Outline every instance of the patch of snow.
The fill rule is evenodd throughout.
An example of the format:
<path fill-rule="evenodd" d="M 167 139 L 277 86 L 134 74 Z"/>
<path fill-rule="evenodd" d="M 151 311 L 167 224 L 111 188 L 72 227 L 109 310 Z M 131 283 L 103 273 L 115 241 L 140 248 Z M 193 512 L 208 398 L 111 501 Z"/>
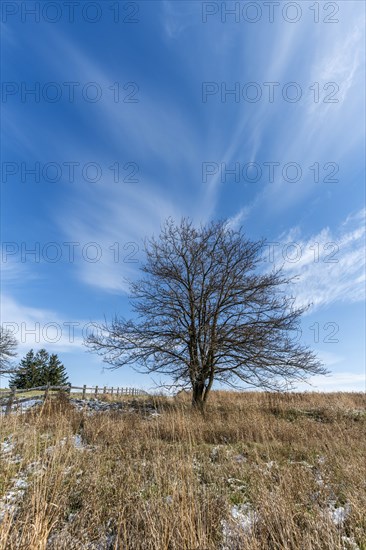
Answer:
<path fill-rule="evenodd" d="M 19 404 L 17 405 L 22 413 L 34 407 L 43 403 L 43 400 L 41 399 L 33 399 Z"/>
<path fill-rule="evenodd" d="M 12 515 L 16 513 L 18 504 L 24 495 L 25 494 L 25 490 L 28 486 L 28 482 L 22 477 L 12 479 L 13 483 L 12 489 L 9 489 L 0 499 L 0 524 L 1 524 L 6 514 L 8 513 Z"/>
<path fill-rule="evenodd" d="M 354 538 L 355 537 L 342 536 L 341 538 L 342 542 L 344 545 L 342 546 L 342 550 L 361 550 Z"/>
<path fill-rule="evenodd" d="M 252 528 L 257 518 L 257 514 L 251 508 L 249 504 L 242 504 L 240 505 L 236 505 L 232 506 L 231 513 L 232 518 L 237 522 L 244 531 L 250 531 Z"/>
<path fill-rule="evenodd" d="M 97 399 L 78 399 L 72 398 L 68 401 L 79 411 L 86 412 L 87 415 L 92 415 L 99 412 L 112 411 L 121 411 L 133 413 L 141 410 L 149 416 L 158 416 L 159 414 L 152 404 L 144 404 L 143 408 L 140 409 L 139 405 L 137 401 L 127 402 L 108 402 L 100 401 Z"/>
<path fill-rule="evenodd" d="M 328 512 L 331 519 L 336 526 L 341 527 L 349 515 L 351 510 L 350 504 L 346 503 L 345 506 L 342 506 L 336 507 L 334 502 L 330 502 Z"/>
<path fill-rule="evenodd" d="M 1 444 L 1 452 L 5 454 L 10 453 L 12 453 L 14 449 L 14 443 L 12 440 L 12 436 L 9 436 L 8 438 L 4 440 Z"/>
<path fill-rule="evenodd" d="M 13 482 L 13 487 L 17 489 L 26 489 L 28 486 L 28 482 L 23 478 L 16 478 L 12 480 Z"/>
<path fill-rule="evenodd" d="M 73 440 L 74 446 L 76 449 L 83 449 L 84 445 L 83 444 L 82 439 L 80 434 L 76 434 L 73 436 Z"/>
<path fill-rule="evenodd" d="M 15 444 L 12 438 L 12 434 L 9 437 L 4 440 L 1 444 L 0 450 L 0 454 L 5 455 L 2 457 L 7 463 L 12 464 L 18 464 L 22 461 L 22 457 L 19 455 L 13 455 L 14 450 L 15 448 Z"/>
<path fill-rule="evenodd" d="M 7 457 L 7 462 L 11 464 L 18 464 L 22 462 L 22 458 L 21 455 L 15 455 L 15 456 L 8 458 Z"/>
<path fill-rule="evenodd" d="M 258 514 L 252 510 L 250 504 L 246 503 L 245 504 L 233 505 L 230 511 L 231 518 L 228 520 L 223 520 L 221 523 L 222 526 L 223 540 L 222 550 L 230 550 L 237 545 L 238 539 L 240 539 L 243 534 L 250 535 L 252 532 L 256 522 L 258 521 Z"/>
<path fill-rule="evenodd" d="M 67 529 L 67 524 L 61 530 L 51 533 L 48 539 L 46 548 L 53 549 L 56 545 L 56 547 L 71 548 L 81 548 L 84 550 L 113 550 L 116 546 L 116 535 L 111 533 L 104 534 L 100 535 L 99 540 L 87 542 L 85 540 L 85 534 L 82 538 L 83 532 L 80 533 L 78 539 L 74 534 L 70 534 Z M 69 518 L 71 522 L 74 518 L 75 514 L 70 514 Z"/>
<path fill-rule="evenodd" d="M 43 399 L 29 399 L 31 400 L 19 403 L 15 401 L 11 408 L 11 412 L 23 413 L 30 409 L 35 407 L 38 405 L 43 403 Z M 4 405 L 0 407 L 0 416 L 5 414 L 6 412 L 7 407 L 8 406 Z"/>
<path fill-rule="evenodd" d="M 91 445 L 87 445 L 83 443 L 81 434 L 75 434 L 70 437 L 66 437 L 66 436 L 59 440 L 55 445 L 51 445 L 50 447 L 46 448 L 45 452 L 48 454 L 52 454 L 57 446 L 61 446 L 62 447 L 66 445 L 68 441 L 72 441 L 71 442 L 75 449 L 80 450 L 93 450 L 95 447 Z"/>

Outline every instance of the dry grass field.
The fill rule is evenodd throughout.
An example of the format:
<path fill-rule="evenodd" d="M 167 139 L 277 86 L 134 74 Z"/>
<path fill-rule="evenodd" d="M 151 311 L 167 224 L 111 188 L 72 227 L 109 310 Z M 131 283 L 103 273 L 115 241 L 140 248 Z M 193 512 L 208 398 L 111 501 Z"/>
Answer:
<path fill-rule="evenodd" d="M 366 549 L 365 398 L 363 394 L 338 393 L 330 394 L 313 393 L 293 394 L 212 392 L 205 417 L 191 410 L 188 394 L 177 398 L 142 398 L 117 410 L 97 412 L 78 410 L 65 399 L 51 401 L 40 408 L 0 418 L 0 549 L 54 549 L 193 550 L 236 549 L 317 550 Z"/>

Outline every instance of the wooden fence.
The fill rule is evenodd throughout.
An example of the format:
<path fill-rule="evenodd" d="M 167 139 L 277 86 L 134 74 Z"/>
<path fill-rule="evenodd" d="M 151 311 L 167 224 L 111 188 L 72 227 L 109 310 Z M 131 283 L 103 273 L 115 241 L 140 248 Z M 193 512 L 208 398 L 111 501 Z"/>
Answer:
<path fill-rule="evenodd" d="M 24 389 L 18 388 L 12 388 L 10 391 L 0 392 L 0 406 L 6 406 L 5 415 L 10 413 L 13 405 L 16 404 L 26 402 L 35 399 L 47 399 L 50 392 L 54 391 L 61 392 L 67 395 L 71 396 L 73 391 L 82 394 L 82 399 L 85 399 L 87 395 L 92 396 L 96 399 L 103 394 L 109 394 L 117 396 L 137 396 L 148 395 L 146 391 L 137 388 L 125 387 L 116 387 L 98 386 L 88 387 L 84 385 L 80 387 L 68 385 L 64 386 L 55 386 L 47 385 L 43 386 Z M 17 394 L 20 394 L 39 391 L 43 392 L 45 393 L 39 395 L 26 397 L 17 397 Z"/>

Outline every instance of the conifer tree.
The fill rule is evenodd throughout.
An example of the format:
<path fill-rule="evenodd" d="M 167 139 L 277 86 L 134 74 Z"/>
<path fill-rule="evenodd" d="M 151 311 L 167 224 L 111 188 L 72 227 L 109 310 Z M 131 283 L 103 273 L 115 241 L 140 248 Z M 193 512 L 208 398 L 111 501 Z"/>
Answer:
<path fill-rule="evenodd" d="M 49 359 L 46 369 L 44 373 L 44 377 L 46 381 L 45 383 L 49 383 L 51 385 L 68 385 L 68 377 L 64 366 L 56 354 L 52 354 Z"/>
<path fill-rule="evenodd" d="M 44 386 L 48 384 L 52 386 L 55 385 L 68 385 L 68 379 L 66 369 L 55 353 L 51 355 L 44 349 L 39 350 L 35 355 L 32 348 L 21 361 L 17 370 L 13 375 L 9 382 L 9 386 L 24 389 L 35 387 Z"/>
<path fill-rule="evenodd" d="M 9 384 L 10 387 L 13 387 L 25 389 L 29 388 L 36 387 L 40 384 L 40 378 L 39 363 L 36 356 L 34 353 L 32 348 L 21 361 L 17 370 L 10 379 Z"/>

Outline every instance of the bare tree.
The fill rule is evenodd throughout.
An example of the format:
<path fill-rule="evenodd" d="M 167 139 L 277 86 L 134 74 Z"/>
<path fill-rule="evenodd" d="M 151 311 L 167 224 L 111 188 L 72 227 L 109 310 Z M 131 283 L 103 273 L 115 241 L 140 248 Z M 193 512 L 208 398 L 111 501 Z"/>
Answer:
<path fill-rule="evenodd" d="M 279 269 L 266 274 L 263 269 L 262 254 L 265 241 L 254 242 L 247 239 L 241 230 L 235 231 L 225 222 L 213 222 L 197 229 L 188 219 L 182 219 L 179 225 L 168 219 L 158 239 L 153 238 L 145 242 L 146 263 L 141 267 L 144 277 L 131 285 L 131 304 L 136 318 L 129 320 L 117 317 L 110 323 L 95 326 L 95 330 L 85 341 L 90 350 L 100 353 L 113 369 L 128 365 L 150 373 L 155 372 L 169 375 L 174 383 L 189 387 L 193 390 L 193 404 L 202 410 L 215 380 L 236 388 L 244 384 L 274 390 L 288 389 L 294 381 L 303 380 L 308 374 L 327 374 L 325 370 L 312 351 L 299 343 L 297 339 L 300 317 L 306 308 L 292 308 L 293 299 L 285 294 L 292 280 L 283 277 Z"/>
<path fill-rule="evenodd" d="M 11 359 L 17 355 L 16 351 L 17 345 L 17 341 L 11 331 L 0 326 L 0 374 L 8 374 L 14 371 L 14 367 L 12 364 Z"/>

